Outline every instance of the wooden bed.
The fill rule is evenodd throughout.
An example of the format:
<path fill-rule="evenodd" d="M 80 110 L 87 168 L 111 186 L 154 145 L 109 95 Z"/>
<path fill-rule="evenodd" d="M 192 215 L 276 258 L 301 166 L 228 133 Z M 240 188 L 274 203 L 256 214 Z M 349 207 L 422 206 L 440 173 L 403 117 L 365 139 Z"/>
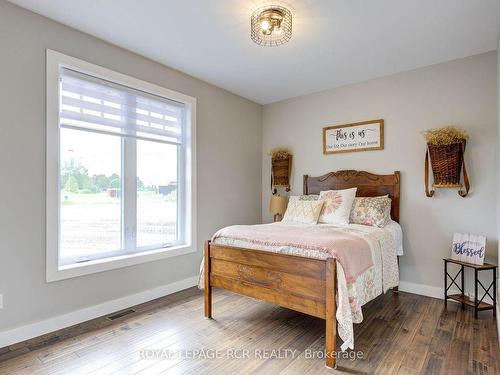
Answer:
<path fill-rule="evenodd" d="M 204 299 L 205 317 L 212 318 L 212 287 L 220 288 L 262 300 L 287 308 L 326 320 L 325 343 L 326 367 L 336 368 L 336 281 L 336 260 L 332 258 L 321 260 L 243 248 L 216 245 L 206 240 L 204 252 Z M 378 196 L 387 194 L 392 198 L 391 218 L 399 223 L 400 173 L 397 171 L 389 175 L 378 175 L 362 171 L 344 170 L 317 177 L 304 176 L 303 194 L 318 194 L 322 190 L 343 189 L 357 187 L 357 196 Z"/>

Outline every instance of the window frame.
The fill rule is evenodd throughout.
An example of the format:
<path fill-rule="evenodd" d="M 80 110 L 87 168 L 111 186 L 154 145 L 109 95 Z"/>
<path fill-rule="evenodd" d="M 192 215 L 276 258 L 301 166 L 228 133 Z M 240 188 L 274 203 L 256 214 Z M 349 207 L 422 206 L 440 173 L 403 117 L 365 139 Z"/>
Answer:
<path fill-rule="evenodd" d="M 52 50 L 47 49 L 46 54 L 46 281 L 50 282 L 110 270 L 196 252 L 196 117 L 196 98 L 99 66 Z M 185 104 L 185 139 L 179 153 L 178 163 L 180 168 L 182 158 L 185 167 L 178 170 L 185 183 L 185 190 L 179 193 L 186 195 L 182 201 L 185 207 L 178 207 L 178 212 L 185 212 L 185 218 L 179 222 L 179 227 L 184 227 L 183 233 L 185 237 L 183 245 L 164 248 L 152 248 L 140 252 L 126 253 L 117 256 L 59 266 L 60 210 L 59 176 L 60 172 L 59 107 L 59 70 L 61 66 L 122 85 Z"/>

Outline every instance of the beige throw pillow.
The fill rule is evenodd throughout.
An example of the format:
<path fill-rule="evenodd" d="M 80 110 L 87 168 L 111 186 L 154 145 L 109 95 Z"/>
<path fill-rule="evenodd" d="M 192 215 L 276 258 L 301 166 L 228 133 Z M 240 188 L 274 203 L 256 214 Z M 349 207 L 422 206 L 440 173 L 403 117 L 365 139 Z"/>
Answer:
<path fill-rule="evenodd" d="M 289 201 L 294 201 L 299 200 L 304 201 L 317 200 L 319 199 L 319 195 L 301 195 L 297 196 L 291 196 L 289 197 Z"/>
<path fill-rule="evenodd" d="M 293 200 L 291 196 L 285 213 L 282 222 L 289 223 L 317 224 L 320 213 L 324 202 L 319 200 L 306 200 L 294 199 Z"/>

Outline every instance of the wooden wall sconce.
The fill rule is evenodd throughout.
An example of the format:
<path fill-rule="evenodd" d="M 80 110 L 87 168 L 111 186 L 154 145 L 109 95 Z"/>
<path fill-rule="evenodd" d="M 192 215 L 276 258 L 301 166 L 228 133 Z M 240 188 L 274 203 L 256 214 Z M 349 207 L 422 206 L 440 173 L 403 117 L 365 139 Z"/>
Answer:
<path fill-rule="evenodd" d="M 276 193 L 276 188 L 284 188 L 287 192 L 290 191 L 290 182 L 292 163 L 292 155 L 285 151 L 276 151 L 272 153 L 272 162 L 271 183 L 271 187 L 274 193 Z"/>

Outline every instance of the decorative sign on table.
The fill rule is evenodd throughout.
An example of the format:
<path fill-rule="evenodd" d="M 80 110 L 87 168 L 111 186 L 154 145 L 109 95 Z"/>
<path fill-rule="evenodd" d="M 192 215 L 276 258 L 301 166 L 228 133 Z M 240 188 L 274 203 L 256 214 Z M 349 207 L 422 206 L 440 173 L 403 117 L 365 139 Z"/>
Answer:
<path fill-rule="evenodd" d="M 384 149 L 384 120 L 381 119 L 335 126 L 331 126 L 323 128 L 323 154 L 329 154 L 363 151 L 374 150 L 380 150 Z"/>
<path fill-rule="evenodd" d="M 483 265 L 485 255 L 486 237 L 481 235 L 468 234 L 458 233 L 453 234 L 452 259 L 468 263 L 479 265 Z"/>

